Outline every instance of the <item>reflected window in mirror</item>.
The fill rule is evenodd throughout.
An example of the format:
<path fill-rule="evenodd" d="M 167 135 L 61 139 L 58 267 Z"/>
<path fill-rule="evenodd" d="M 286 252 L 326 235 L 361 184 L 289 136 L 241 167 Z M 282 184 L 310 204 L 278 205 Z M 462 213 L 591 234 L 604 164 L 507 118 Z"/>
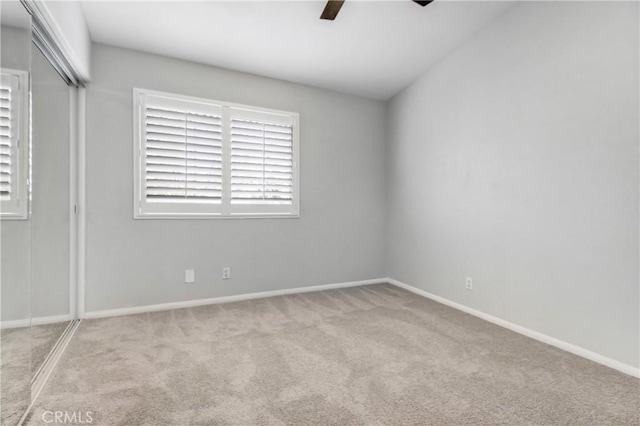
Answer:
<path fill-rule="evenodd" d="M 29 111 L 28 72 L 3 68 L 0 71 L 0 218 L 5 219 L 28 219 L 28 154 L 28 123 Z"/>

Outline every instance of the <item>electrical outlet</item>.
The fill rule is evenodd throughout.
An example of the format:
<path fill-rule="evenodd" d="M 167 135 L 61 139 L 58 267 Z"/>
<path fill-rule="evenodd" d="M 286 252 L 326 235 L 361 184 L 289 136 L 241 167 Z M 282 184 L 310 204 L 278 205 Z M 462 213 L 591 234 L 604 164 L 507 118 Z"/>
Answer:
<path fill-rule="evenodd" d="M 471 277 L 466 277 L 466 289 L 468 290 L 472 290 L 473 288 L 473 281 Z"/>
<path fill-rule="evenodd" d="M 195 270 L 193 269 L 186 269 L 185 272 L 185 283 L 194 283 L 195 281 Z"/>
<path fill-rule="evenodd" d="M 224 267 L 222 273 L 222 277 L 225 281 L 226 280 L 231 278 L 231 271 L 230 267 Z"/>

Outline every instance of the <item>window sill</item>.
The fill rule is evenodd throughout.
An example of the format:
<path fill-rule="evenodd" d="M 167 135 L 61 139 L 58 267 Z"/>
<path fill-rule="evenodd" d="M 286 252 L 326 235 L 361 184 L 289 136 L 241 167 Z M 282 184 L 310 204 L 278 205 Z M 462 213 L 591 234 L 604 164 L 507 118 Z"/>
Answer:
<path fill-rule="evenodd" d="M 27 213 L 0 213 L 0 221 L 25 221 L 29 220 L 29 214 Z"/>
<path fill-rule="evenodd" d="M 134 220 L 213 220 L 226 220 L 249 219 L 299 219 L 301 214 L 285 214 L 279 213 L 277 214 L 231 214 L 227 215 L 215 214 L 210 215 L 196 214 L 191 215 L 187 214 L 137 214 L 133 216 Z"/>
<path fill-rule="evenodd" d="M 7 216 L 0 216 L 0 220 L 1 222 L 8 221 L 27 221 L 30 219 L 27 217 Z"/>

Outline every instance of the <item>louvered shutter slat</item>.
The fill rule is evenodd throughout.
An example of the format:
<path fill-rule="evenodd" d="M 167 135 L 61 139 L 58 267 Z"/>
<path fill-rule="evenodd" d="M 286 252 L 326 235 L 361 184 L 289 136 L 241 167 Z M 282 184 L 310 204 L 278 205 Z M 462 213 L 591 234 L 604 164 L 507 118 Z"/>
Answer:
<path fill-rule="evenodd" d="M 12 165 L 12 154 L 14 149 L 13 142 L 11 104 L 12 94 L 11 88 L 1 85 L 0 88 L 0 200 L 10 200 L 12 197 L 12 182 L 15 171 Z"/>
<path fill-rule="evenodd" d="M 254 172 L 265 173 L 265 176 L 268 172 L 279 173 L 291 173 L 291 167 L 284 167 L 272 165 L 268 165 L 256 164 L 245 162 L 240 162 L 237 158 L 231 166 L 232 174 L 234 174 L 241 171 L 246 172 Z"/>
<path fill-rule="evenodd" d="M 234 138 L 237 143 L 256 144 L 261 145 L 259 146 L 265 145 L 273 147 L 290 147 L 292 144 L 290 139 L 286 139 L 268 138 L 261 136 L 257 136 L 237 133 L 234 134 Z"/>
<path fill-rule="evenodd" d="M 293 151 L 291 147 L 292 146 L 265 145 L 265 150 L 275 152 L 292 153 Z M 246 143 L 236 141 L 235 146 L 236 149 L 248 149 L 250 150 L 255 149 L 259 149 L 262 144 Z"/>
<path fill-rule="evenodd" d="M 266 155 L 271 159 L 286 160 L 291 161 L 293 157 L 288 153 L 276 151 L 272 151 L 265 149 L 261 149 L 255 148 L 249 149 L 244 148 L 240 149 L 232 149 L 232 155 L 241 156 L 253 157 L 258 158 L 262 158 Z"/>
<path fill-rule="evenodd" d="M 177 166 L 164 164 L 148 164 L 147 169 L 148 173 L 154 172 L 175 175 L 184 175 L 184 167 L 181 165 Z M 221 176 L 222 173 L 221 170 L 214 170 L 202 168 L 192 168 L 189 170 L 189 174 L 197 175 L 212 176 Z"/>
<path fill-rule="evenodd" d="M 257 164 L 261 166 L 261 169 L 265 169 L 270 166 L 291 167 L 293 161 L 276 158 L 269 158 L 268 153 L 262 152 L 262 156 L 258 157 L 237 152 L 232 154 L 232 162 L 235 157 L 237 164 L 249 164 L 253 165 Z"/>
<path fill-rule="evenodd" d="M 193 113 L 189 111 L 162 107 L 161 105 L 146 106 L 145 125 L 145 180 L 146 196 L 149 201 L 186 202 L 193 201 L 220 202 L 222 195 L 222 122 L 220 116 Z"/>
<path fill-rule="evenodd" d="M 286 204 L 292 203 L 293 191 L 293 130 L 291 125 L 283 125 L 232 117 L 230 126 L 231 148 L 231 180 L 231 203 L 258 204 L 265 201 L 274 201 Z"/>
<path fill-rule="evenodd" d="M 185 149 L 190 152 L 199 152 L 217 154 L 221 155 L 222 151 L 220 147 L 215 146 L 192 144 L 188 144 L 185 148 L 185 144 L 177 142 L 167 142 L 147 141 L 147 148 L 163 149 L 167 149 L 180 151 L 184 151 Z"/>
<path fill-rule="evenodd" d="M 291 173 L 281 172 L 265 172 L 264 177 L 268 179 L 280 179 L 290 181 L 293 179 Z M 253 170 L 247 170 L 235 169 L 233 174 L 239 178 L 259 176 L 262 178 L 263 176 L 262 170 L 259 170 L 260 174 Z"/>
<path fill-rule="evenodd" d="M 147 174 L 147 180 L 159 179 L 162 180 L 182 180 L 183 173 L 158 172 L 148 171 Z M 191 175 L 191 179 L 196 182 L 221 182 L 221 175 L 210 174 L 206 174 L 188 173 Z"/>

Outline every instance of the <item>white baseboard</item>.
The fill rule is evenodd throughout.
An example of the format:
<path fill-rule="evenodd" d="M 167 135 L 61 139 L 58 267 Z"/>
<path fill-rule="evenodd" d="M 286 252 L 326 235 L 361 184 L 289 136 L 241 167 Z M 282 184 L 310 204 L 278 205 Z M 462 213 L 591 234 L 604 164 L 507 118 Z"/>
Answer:
<path fill-rule="evenodd" d="M 515 332 L 606 366 L 635 377 L 640 377 L 640 368 L 635 367 L 572 344 L 488 314 L 417 288 L 391 278 L 373 279 L 313 286 L 253 293 L 159 304 L 87 312 L 84 317 L 89 319 L 110 317 L 160 311 L 240 301 L 310 292 L 375 284 L 388 283 L 477 317 Z"/>
<path fill-rule="evenodd" d="M 0 329 L 6 329 L 27 327 L 31 325 L 43 325 L 71 321 L 72 317 L 67 314 L 63 315 L 59 315 L 42 317 L 35 317 L 31 319 L 24 319 L 12 320 L 4 321 L 0 322 Z"/>
<path fill-rule="evenodd" d="M 168 310 L 200 306 L 233 302 L 279 296 L 335 289 L 377 284 L 387 283 L 389 279 L 383 278 L 366 280 L 320 285 L 253 293 L 202 299 L 174 302 L 153 305 L 149 305 L 85 312 L 84 319 L 92 319 L 135 314 Z"/>
<path fill-rule="evenodd" d="M 455 302 L 393 279 L 387 277 L 386 282 L 409 291 L 477 317 L 520 334 L 544 343 L 614 369 L 629 375 L 640 378 L 640 368 L 635 367 L 605 356 L 561 340 L 524 327 Z"/>

